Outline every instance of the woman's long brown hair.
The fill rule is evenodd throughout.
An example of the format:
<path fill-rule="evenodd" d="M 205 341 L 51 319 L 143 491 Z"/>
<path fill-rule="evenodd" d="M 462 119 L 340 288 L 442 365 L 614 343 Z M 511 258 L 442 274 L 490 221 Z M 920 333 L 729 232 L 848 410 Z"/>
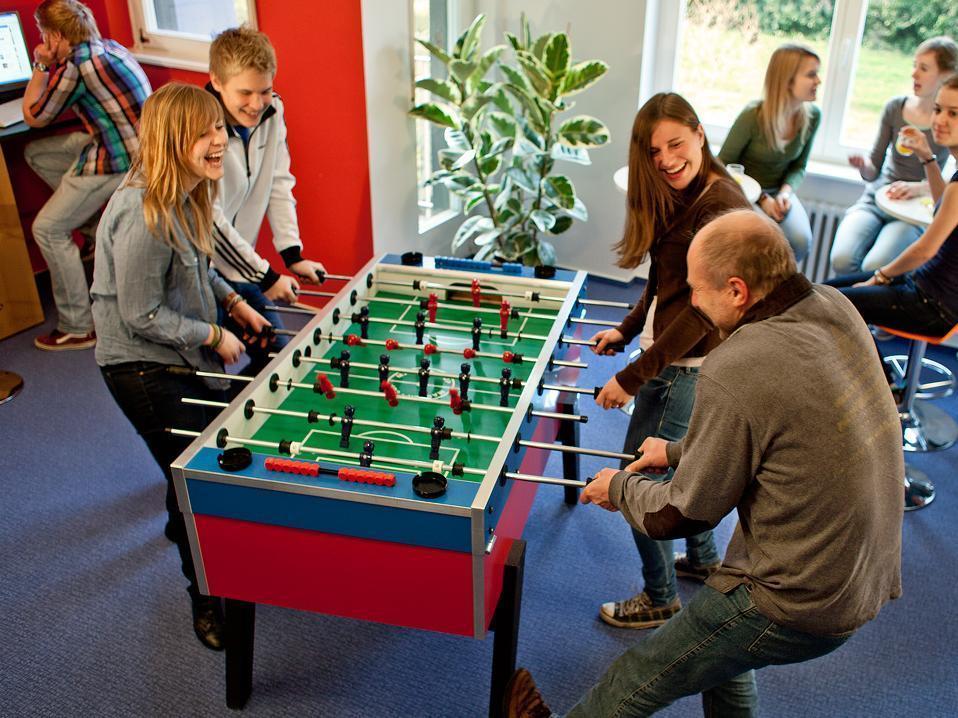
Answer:
<path fill-rule="evenodd" d="M 633 124 L 629 152 L 629 168 L 626 221 L 622 239 L 613 247 L 619 255 L 618 266 L 625 268 L 634 268 L 644 260 L 656 236 L 671 224 L 683 192 L 697 196 L 704 188 L 710 174 L 718 173 L 727 176 L 725 169 L 714 157 L 706 140 L 702 149 L 702 164 L 693 182 L 682 192 L 672 189 L 655 168 L 651 155 L 651 136 L 660 120 L 671 120 L 682 124 L 695 131 L 702 125 L 692 106 L 680 95 L 673 93 L 659 93 L 648 100 L 637 113 Z"/>

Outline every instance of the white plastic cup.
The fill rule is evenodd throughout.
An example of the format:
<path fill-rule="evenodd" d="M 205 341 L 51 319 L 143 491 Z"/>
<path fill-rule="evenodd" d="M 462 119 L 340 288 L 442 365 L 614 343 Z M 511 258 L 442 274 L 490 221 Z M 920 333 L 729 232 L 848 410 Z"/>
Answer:
<path fill-rule="evenodd" d="M 742 164 L 734 163 L 730 163 L 726 165 L 727 172 L 734 177 L 737 176 L 744 176 L 745 172 L 745 168 Z"/>
<path fill-rule="evenodd" d="M 895 148 L 897 152 L 903 156 L 910 156 L 914 154 L 914 150 L 903 142 L 907 139 L 901 131 L 897 136 Z"/>

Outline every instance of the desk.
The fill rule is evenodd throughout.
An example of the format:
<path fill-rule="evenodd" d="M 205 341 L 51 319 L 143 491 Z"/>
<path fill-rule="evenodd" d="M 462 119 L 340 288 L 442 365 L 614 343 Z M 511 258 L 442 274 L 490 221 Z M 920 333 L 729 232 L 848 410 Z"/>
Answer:
<path fill-rule="evenodd" d="M 747 175 L 742 174 L 737 177 L 733 176 L 741 185 L 746 197 L 749 202 L 754 204 L 758 199 L 761 193 L 761 188 L 756 180 Z M 628 164 L 616 170 L 613 176 L 614 183 L 623 194 L 627 193 L 628 183 Z"/>
<path fill-rule="evenodd" d="M 887 195 L 888 184 L 880 188 L 875 195 L 877 207 L 898 220 L 924 228 L 930 224 L 933 218 L 933 199 L 928 196 L 916 197 L 908 199 L 890 199 Z"/>
<path fill-rule="evenodd" d="M 4 153 L 0 149 L 0 340 L 44 321 L 44 316 L 38 295 L 24 235 Z M 29 127 L 23 123 L 18 123 L 10 127 L 0 129 L 0 140 L 30 131 Z"/>

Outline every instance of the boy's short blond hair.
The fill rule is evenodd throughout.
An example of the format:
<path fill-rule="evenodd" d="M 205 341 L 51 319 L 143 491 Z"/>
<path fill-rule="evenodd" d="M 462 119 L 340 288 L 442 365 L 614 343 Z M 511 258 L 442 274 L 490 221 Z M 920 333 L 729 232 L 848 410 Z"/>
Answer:
<path fill-rule="evenodd" d="M 250 69 L 266 74 L 275 75 L 277 67 L 275 51 L 268 37 L 264 33 L 245 26 L 225 30 L 214 39 L 210 46 L 209 65 L 210 71 L 221 83 L 240 73 Z"/>
<path fill-rule="evenodd" d="M 34 15 L 36 22 L 43 32 L 58 32 L 72 45 L 100 38 L 100 34 L 92 12 L 87 6 L 77 0 L 44 0 L 36 9 Z"/>

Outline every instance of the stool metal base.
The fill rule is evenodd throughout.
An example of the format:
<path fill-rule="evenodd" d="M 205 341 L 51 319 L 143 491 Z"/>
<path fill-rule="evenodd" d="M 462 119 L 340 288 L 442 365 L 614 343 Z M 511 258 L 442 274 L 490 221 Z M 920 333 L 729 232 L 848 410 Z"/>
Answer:
<path fill-rule="evenodd" d="M 921 363 L 922 371 L 919 377 L 919 382 L 915 397 L 919 399 L 935 399 L 950 396 L 956 388 L 956 379 L 954 373 L 946 366 L 936 361 L 923 357 Z M 904 355 L 891 355 L 884 357 L 884 361 L 894 372 L 896 379 L 899 383 L 904 380 L 907 369 L 908 356 Z"/>
<path fill-rule="evenodd" d="M 14 398 L 23 389 L 23 380 L 19 375 L 9 371 L 0 370 L 0 405 Z"/>
<path fill-rule="evenodd" d="M 944 450 L 954 445 L 958 437 L 958 424 L 946 413 L 934 405 L 919 401 L 914 401 L 912 411 L 899 414 L 902 426 L 903 438 L 903 450 L 914 452 L 927 452 Z"/>
<path fill-rule="evenodd" d="M 913 511 L 923 508 L 932 503 L 936 495 L 935 488 L 924 472 L 906 465 L 904 483 L 904 511 Z"/>

